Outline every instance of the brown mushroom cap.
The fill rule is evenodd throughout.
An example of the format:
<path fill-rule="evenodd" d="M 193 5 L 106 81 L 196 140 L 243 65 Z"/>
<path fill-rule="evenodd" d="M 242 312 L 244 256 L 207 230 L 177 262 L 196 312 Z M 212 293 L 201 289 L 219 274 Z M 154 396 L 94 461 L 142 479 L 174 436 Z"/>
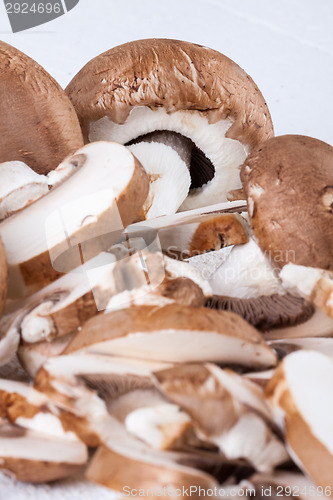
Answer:
<path fill-rule="evenodd" d="M 232 116 L 233 124 L 225 136 L 255 146 L 273 135 L 273 127 L 267 106 L 258 88 L 250 77 L 233 61 L 216 51 L 199 45 L 177 40 L 159 39 L 147 39 L 127 43 L 114 48 L 98 56 L 86 64 L 70 83 L 66 90 L 78 114 L 84 136 L 88 137 L 89 123 L 106 116 L 116 123 L 123 123 L 134 106 L 164 107 L 168 112 L 183 110 L 194 110 L 206 112 L 211 123 Z"/>
<path fill-rule="evenodd" d="M 0 133 L 1 137 L 0 156 L 0 162 L 14 160 L 23 161 L 30 167 L 40 174 L 44 174 L 57 167 L 65 157 L 71 154 L 83 145 L 82 135 L 76 114 L 68 98 L 58 83 L 36 62 L 12 46 L 0 41 Z"/>
<path fill-rule="evenodd" d="M 314 138 L 294 135 L 287 135 L 271 139 L 250 154 L 241 168 L 241 177 L 247 197 L 252 228 L 262 250 L 269 253 L 279 268 L 289 262 L 301 265 L 333 270 L 333 147 Z"/>

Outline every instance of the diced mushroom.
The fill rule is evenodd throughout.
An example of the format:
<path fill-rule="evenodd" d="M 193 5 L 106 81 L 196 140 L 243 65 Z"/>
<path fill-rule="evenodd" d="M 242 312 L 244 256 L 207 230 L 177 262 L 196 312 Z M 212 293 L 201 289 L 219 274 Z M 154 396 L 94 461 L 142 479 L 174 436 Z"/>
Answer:
<path fill-rule="evenodd" d="M 258 88 L 247 74 L 232 61 L 223 55 L 206 47 L 176 40 L 151 39 L 132 42 L 114 48 L 90 61 L 74 78 L 66 90 L 77 112 L 86 141 L 112 140 L 129 145 L 152 177 L 152 191 L 154 195 L 154 173 L 166 174 L 164 183 L 168 192 L 177 193 L 177 199 L 171 200 L 174 206 L 175 201 L 182 210 L 205 206 L 226 200 L 227 191 L 240 187 L 238 167 L 244 160 L 249 150 L 273 135 L 273 127 L 267 106 Z M 188 181 L 186 175 L 186 158 L 191 154 L 189 170 L 191 178 L 191 191 L 182 204 L 184 193 Z M 164 204 L 158 207 L 158 199 L 154 215 L 163 215 L 169 209 Z M 173 166 L 176 150 L 178 154 L 178 172 L 176 177 Z M 184 179 L 181 186 L 176 184 L 181 175 Z M 167 161 L 169 167 L 165 170 L 164 165 Z"/>
<path fill-rule="evenodd" d="M 279 366 L 274 376 L 266 388 L 266 394 L 275 413 L 276 421 L 284 432 L 292 457 L 298 466 L 302 469 L 319 485 L 323 487 L 332 487 L 333 453 L 333 442 L 332 423 L 333 401 L 332 385 L 333 377 L 333 360 L 319 352 L 309 351 L 298 351 L 287 356 Z"/>
<path fill-rule="evenodd" d="M 265 367 L 274 366 L 276 362 L 276 356 L 263 340 L 258 331 L 246 322 L 239 316 L 229 312 L 209 310 L 205 308 L 185 306 L 174 303 L 163 307 L 145 306 L 136 306 L 129 309 L 123 309 L 97 316 L 88 321 L 76 335 L 64 353 L 79 351 L 125 356 L 169 362 L 216 361 L 221 363 L 242 365 L 252 367 Z"/>
<path fill-rule="evenodd" d="M 59 277 L 61 273 L 68 272 L 112 245 L 122 230 L 138 216 L 148 191 L 148 178 L 142 167 L 126 148 L 114 143 L 101 142 L 88 145 L 77 151 L 75 155 L 67 158 L 64 163 L 76 162 L 76 158 L 84 156 L 84 161 L 67 180 L 21 212 L 2 222 L 0 229 L 0 234 L 4 244 L 9 268 L 9 295 L 13 298 L 29 294 L 45 286 Z"/>
<path fill-rule="evenodd" d="M 0 163 L 11 161 L 20 161 L 25 163 L 39 174 L 46 174 L 57 166 L 64 158 L 83 146 L 83 138 L 75 111 L 67 96 L 58 83 L 36 62 L 15 48 L 1 41 L 0 46 L 0 72 L 2 84 L 2 93 L 7 97 L 1 100 L 0 107 L 1 122 L 0 133 L 1 137 L 0 158 Z"/>

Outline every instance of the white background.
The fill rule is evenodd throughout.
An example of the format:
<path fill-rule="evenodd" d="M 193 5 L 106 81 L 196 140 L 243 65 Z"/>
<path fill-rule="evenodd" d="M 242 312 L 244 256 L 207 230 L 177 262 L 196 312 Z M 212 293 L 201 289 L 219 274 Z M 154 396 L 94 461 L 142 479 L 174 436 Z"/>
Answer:
<path fill-rule="evenodd" d="M 41 64 L 64 86 L 89 59 L 114 46 L 134 39 L 157 37 L 182 39 L 209 46 L 222 52 L 233 59 L 253 77 L 265 97 L 271 112 L 277 135 L 294 133 L 310 135 L 333 144 L 332 118 L 333 114 L 333 0 L 80 0 L 79 4 L 67 14 L 47 24 L 22 33 L 12 34 L 2 1 L 0 7 L 0 38 L 22 50 Z M 112 497 L 112 492 L 68 480 L 53 487 L 22 485 L 0 475 L 0 498 L 8 500 L 32 499 L 43 500 L 48 498 L 65 500 L 88 499 L 102 500 Z"/>

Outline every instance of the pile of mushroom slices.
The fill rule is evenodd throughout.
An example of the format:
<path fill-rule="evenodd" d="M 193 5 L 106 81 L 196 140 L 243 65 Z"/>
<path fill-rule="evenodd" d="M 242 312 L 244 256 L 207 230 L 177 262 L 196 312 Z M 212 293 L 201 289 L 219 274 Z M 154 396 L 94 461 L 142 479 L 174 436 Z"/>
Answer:
<path fill-rule="evenodd" d="M 215 497 L 288 496 L 331 496 L 333 485 L 333 387 L 333 148 L 317 140 L 299 136 L 274 137 L 268 108 L 252 79 L 232 61 L 213 50 L 186 42 L 154 39 L 128 43 L 104 53 L 88 63 L 64 91 L 39 65 L 17 50 L 0 42 L 0 67 L 9 100 L 1 100 L 2 115 L 11 119 L 1 121 L 6 144 L 0 150 L 1 199 L 0 248 L 0 468 L 21 481 L 42 482 L 65 478 L 84 468 L 88 479 L 112 489 L 190 488 L 196 499 L 200 488 Z M 20 95 L 20 108 L 13 106 Z"/>

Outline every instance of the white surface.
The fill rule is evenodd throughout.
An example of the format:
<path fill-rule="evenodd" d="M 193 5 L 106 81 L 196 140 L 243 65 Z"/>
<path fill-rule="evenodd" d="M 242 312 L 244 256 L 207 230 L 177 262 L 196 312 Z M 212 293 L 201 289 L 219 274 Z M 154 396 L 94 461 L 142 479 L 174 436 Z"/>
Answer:
<path fill-rule="evenodd" d="M 164 2 L 157 0 L 80 0 L 79 4 L 67 14 L 47 24 L 22 33 L 12 34 L 3 3 L 0 3 L 0 38 L 23 51 L 43 65 L 62 85 L 66 86 L 79 69 L 94 56 L 116 45 L 139 38 L 164 37 L 188 40 L 215 48 L 232 58 L 253 77 L 266 99 L 273 118 L 276 134 L 296 133 L 310 135 L 333 144 L 333 129 L 331 125 L 333 110 L 332 90 L 333 86 L 333 0 L 168 0 Z M 0 475 L 0 499 L 13 500 L 60 500 L 92 499 L 100 500 L 116 498 L 111 492 L 93 485 L 72 480 L 59 482 L 52 486 L 24 485 Z"/>

